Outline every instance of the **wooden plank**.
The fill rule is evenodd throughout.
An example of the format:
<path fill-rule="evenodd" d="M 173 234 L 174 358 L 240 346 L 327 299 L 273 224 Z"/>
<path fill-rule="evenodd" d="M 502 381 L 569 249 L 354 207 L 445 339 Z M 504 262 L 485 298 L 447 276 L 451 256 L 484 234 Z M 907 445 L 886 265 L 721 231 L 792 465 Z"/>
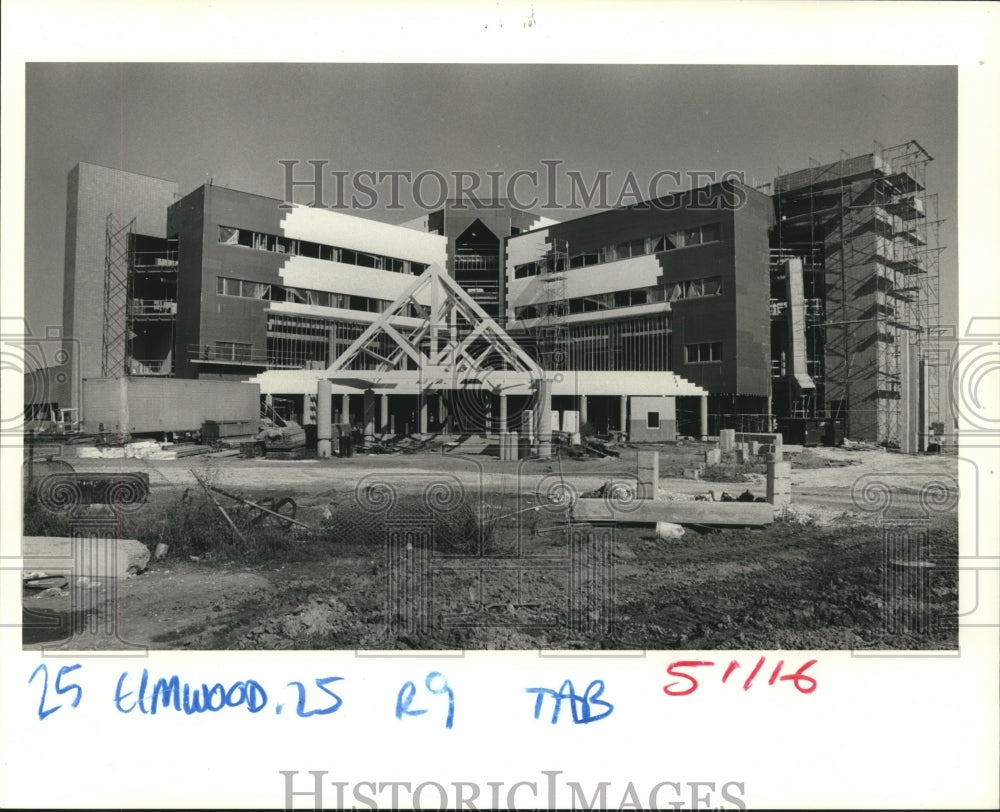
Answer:
<path fill-rule="evenodd" d="M 767 503 L 739 502 L 715 502 L 689 501 L 677 502 L 644 500 L 619 508 L 602 499 L 579 499 L 572 507 L 572 520 L 579 522 L 634 524 L 654 524 L 660 520 L 681 524 L 694 524 L 710 526 L 759 526 L 772 523 L 774 516 L 774 507 Z"/>

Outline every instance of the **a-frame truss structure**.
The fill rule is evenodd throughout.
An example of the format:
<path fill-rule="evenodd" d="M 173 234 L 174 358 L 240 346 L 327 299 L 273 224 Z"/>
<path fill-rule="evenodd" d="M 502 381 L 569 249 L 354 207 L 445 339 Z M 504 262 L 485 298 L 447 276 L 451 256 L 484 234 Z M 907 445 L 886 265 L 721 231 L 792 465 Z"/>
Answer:
<path fill-rule="evenodd" d="M 420 388 L 498 388 L 506 384 L 523 385 L 542 380 L 543 369 L 440 266 L 431 266 L 374 321 L 327 369 L 328 378 L 371 379 L 396 385 L 415 384 Z"/>

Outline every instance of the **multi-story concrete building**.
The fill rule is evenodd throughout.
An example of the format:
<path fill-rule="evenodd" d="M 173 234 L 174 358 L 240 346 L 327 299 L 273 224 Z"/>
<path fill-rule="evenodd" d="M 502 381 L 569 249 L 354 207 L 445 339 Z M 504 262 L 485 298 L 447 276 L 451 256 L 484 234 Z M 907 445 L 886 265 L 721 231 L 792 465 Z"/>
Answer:
<path fill-rule="evenodd" d="M 451 425 L 476 430 L 456 412 L 455 382 L 401 382 L 443 325 L 426 325 L 441 309 L 438 293 L 451 301 L 451 339 L 480 360 L 460 386 L 477 390 L 475 418 L 508 413 L 508 394 L 529 409 L 535 394 L 484 382 L 515 357 L 505 350 L 489 362 L 488 334 L 500 349 L 512 337 L 551 381 L 554 409 L 577 411 L 599 431 L 622 431 L 637 439 L 670 439 L 680 434 L 703 436 L 724 427 L 770 431 L 776 416 L 842 418 L 851 437 L 912 448 L 932 423 L 937 395 L 932 362 L 937 314 L 937 247 L 926 211 L 937 203 L 925 190 L 924 168 L 930 156 L 915 142 L 777 177 L 772 196 L 733 180 L 559 223 L 517 209 L 504 201 L 448 201 L 444 208 L 399 226 L 207 184 L 179 199 L 174 183 L 81 163 L 69 174 L 63 331 L 79 348 L 78 377 L 135 375 L 255 381 L 271 398 L 287 397 L 286 414 L 309 422 L 315 409 L 317 380 L 342 356 L 353 353 L 348 370 L 392 370 L 397 390 L 382 392 L 380 428 Z M 414 284 L 430 268 L 455 280 L 457 286 Z M 340 420 L 361 413 L 345 383 Z M 381 336 L 359 353 L 358 342 L 376 322 Z M 439 404 L 427 415 L 425 395 L 433 390 Z"/>
<path fill-rule="evenodd" d="M 166 209 L 177 199 L 177 184 L 171 181 L 122 171 L 87 163 L 78 163 L 68 176 L 63 295 L 63 331 L 75 363 L 74 379 L 121 374 L 124 370 L 126 347 L 130 343 L 127 315 L 130 300 L 128 267 L 134 247 L 130 234 L 141 234 L 162 242 L 166 235 Z M 170 256 L 166 246 L 157 244 L 167 261 Z"/>
<path fill-rule="evenodd" d="M 669 371 L 707 390 L 711 432 L 727 414 L 767 415 L 770 390 L 770 346 L 768 307 L 768 231 L 773 221 L 770 197 L 736 181 L 728 181 L 638 205 L 602 212 L 510 237 L 507 241 L 505 282 L 508 326 L 512 334 L 529 344 L 545 368 L 555 370 L 587 370 L 611 372 Z M 599 427 L 626 430 L 629 419 L 613 401 L 596 399 L 588 413 Z M 683 433 L 698 434 L 699 414 L 690 412 Z"/>

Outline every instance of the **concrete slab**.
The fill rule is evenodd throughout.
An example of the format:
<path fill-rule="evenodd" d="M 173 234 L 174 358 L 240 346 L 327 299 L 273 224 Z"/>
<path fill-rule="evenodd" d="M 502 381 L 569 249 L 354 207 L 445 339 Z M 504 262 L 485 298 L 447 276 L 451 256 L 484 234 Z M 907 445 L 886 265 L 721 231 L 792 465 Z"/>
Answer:
<path fill-rule="evenodd" d="M 25 536 L 22 540 L 23 570 L 68 575 L 73 577 L 104 578 L 124 578 L 127 574 L 145 569 L 150 557 L 150 550 L 139 541 L 131 539 L 120 539 L 48 537 Z"/>
<path fill-rule="evenodd" d="M 626 524 L 655 524 L 662 521 L 678 524 L 693 524 L 713 526 L 760 526 L 772 523 L 774 518 L 774 506 L 767 503 L 741 502 L 679 502 L 638 501 L 629 505 L 627 509 L 616 509 L 603 499 L 580 499 L 572 506 L 572 517 L 574 521 L 611 522 Z"/>

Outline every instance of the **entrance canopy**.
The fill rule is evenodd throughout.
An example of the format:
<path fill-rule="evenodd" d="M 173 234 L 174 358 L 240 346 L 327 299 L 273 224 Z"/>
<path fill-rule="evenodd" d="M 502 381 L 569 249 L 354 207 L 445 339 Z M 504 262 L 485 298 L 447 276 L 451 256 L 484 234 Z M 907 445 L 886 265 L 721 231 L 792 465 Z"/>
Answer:
<path fill-rule="evenodd" d="M 707 391 L 669 371 L 546 371 L 439 266 L 431 266 L 403 293 L 325 370 L 270 370 L 251 379 L 260 385 L 262 394 L 316 394 L 319 379 L 331 380 L 333 393 L 348 394 L 370 390 L 382 394 L 414 395 L 434 390 L 485 390 L 498 395 L 531 395 L 543 379 L 550 381 L 552 395 L 622 395 L 705 396 Z M 412 313 L 427 314 L 417 326 L 401 326 L 405 323 L 413 324 Z"/>

